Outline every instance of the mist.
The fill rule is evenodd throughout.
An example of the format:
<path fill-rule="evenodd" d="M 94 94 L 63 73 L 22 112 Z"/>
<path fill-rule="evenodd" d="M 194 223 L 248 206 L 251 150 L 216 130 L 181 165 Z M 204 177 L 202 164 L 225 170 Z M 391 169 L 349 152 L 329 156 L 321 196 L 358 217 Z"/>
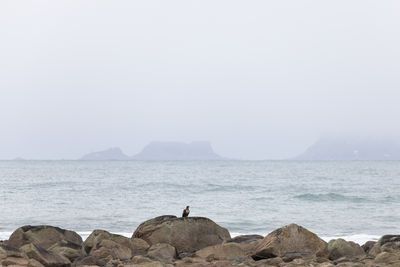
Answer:
<path fill-rule="evenodd" d="M 244 159 L 281 159 L 291 157 L 301 152 L 323 135 L 381 136 L 399 139 L 400 127 L 397 117 L 400 112 L 400 1 L 250 1 L 70 1 L 0 1 L 0 160 L 21 157 L 35 159 L 76 159 L 86 153 L 116 146 L 120 147 L 129 155 L 136 154 L 150 141 L 210 141 L 218 154 L 231 158 Z"/>

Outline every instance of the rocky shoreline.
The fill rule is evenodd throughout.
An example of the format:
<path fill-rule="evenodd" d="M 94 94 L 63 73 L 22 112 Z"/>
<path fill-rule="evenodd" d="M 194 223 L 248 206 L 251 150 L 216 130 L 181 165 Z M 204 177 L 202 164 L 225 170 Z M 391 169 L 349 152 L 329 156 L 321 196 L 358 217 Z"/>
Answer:
<path fill-rule="evenodd" d="M 291 224 L 275 230 L 266 236 L 254 235 L 245 235 L 231 238 L 229 231 L 207 218 L 199 217 L 176 218 L 176 216 L 167 215 L 154 218 L 140 224 L 130 238 L 100 230 L 94 230 L 85 241 L 75 232 L 51 226 L 23 226 L 14 231 L 8 240 L 0 241 L 0 266 L 51 267 L 105 266 L 110 267 L 135 266 L 146 266 L 150 267 L 165 266 L 197 266 L 201 267 L 212 266 L 220 267 L 229 266 L 344 266 L 400 266 L 400 235 L 384 235 L 377 242 L 369 241 L 362 245 L 340 239 L 331 240 L 327 243 L 315 234 L 304 228 L 295 224 Z"/>

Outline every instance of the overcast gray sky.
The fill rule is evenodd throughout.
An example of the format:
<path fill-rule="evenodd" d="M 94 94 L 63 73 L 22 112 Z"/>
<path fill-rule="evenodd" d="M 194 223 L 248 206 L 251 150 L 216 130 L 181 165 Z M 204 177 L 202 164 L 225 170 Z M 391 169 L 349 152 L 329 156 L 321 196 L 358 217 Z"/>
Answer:
<path fill-rule="evenodd" d="M 303 150 L 324 133 L 343 132 L 398 135 L 400 126 L 400 1 L 337 0 L 333 1 L 265 1 L 208 0 L 196 1 L 154 1 L 150 0 L 136 1 L 27 1 L 1 0 L 0 6 L 0 159 L 10 159 L 18 156 L 37 159 L 79 158 L 83 154 L 119 145 L 128 155 L 134 154 L 150 141 L 177 141 L 210 140 L 217 152 L 223 156 L 246 159 L 277 159 L 294 156 Z"/>

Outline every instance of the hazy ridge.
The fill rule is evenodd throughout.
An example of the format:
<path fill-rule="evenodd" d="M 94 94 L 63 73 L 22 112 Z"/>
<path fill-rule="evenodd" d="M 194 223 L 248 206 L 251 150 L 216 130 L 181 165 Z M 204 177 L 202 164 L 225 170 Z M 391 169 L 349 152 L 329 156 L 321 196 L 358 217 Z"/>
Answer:
<path fill-rule="evenodd" d="M 152 142 L 146 146 L 144 148 L 141 152 L 132 156 L 125 155 L 120 148 L 112 148 L 87 154 L 80 158 L 80 160 L 223 160 L 224 158 L 215 153 L 210 143 L 205 141 L 193 142 L 189 143 L 177 142 Z"/>

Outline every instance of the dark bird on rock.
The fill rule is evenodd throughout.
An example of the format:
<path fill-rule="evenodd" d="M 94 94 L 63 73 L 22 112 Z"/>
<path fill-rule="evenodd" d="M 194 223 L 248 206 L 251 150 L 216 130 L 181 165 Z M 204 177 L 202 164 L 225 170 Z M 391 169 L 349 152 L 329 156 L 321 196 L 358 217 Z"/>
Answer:
<path fill-rule="evenodd" d="M 186 209 L 183 210 L 182 217 L 188 217 L 189 213 L 190 213 L 189 206 L 187 206 Z"/>

